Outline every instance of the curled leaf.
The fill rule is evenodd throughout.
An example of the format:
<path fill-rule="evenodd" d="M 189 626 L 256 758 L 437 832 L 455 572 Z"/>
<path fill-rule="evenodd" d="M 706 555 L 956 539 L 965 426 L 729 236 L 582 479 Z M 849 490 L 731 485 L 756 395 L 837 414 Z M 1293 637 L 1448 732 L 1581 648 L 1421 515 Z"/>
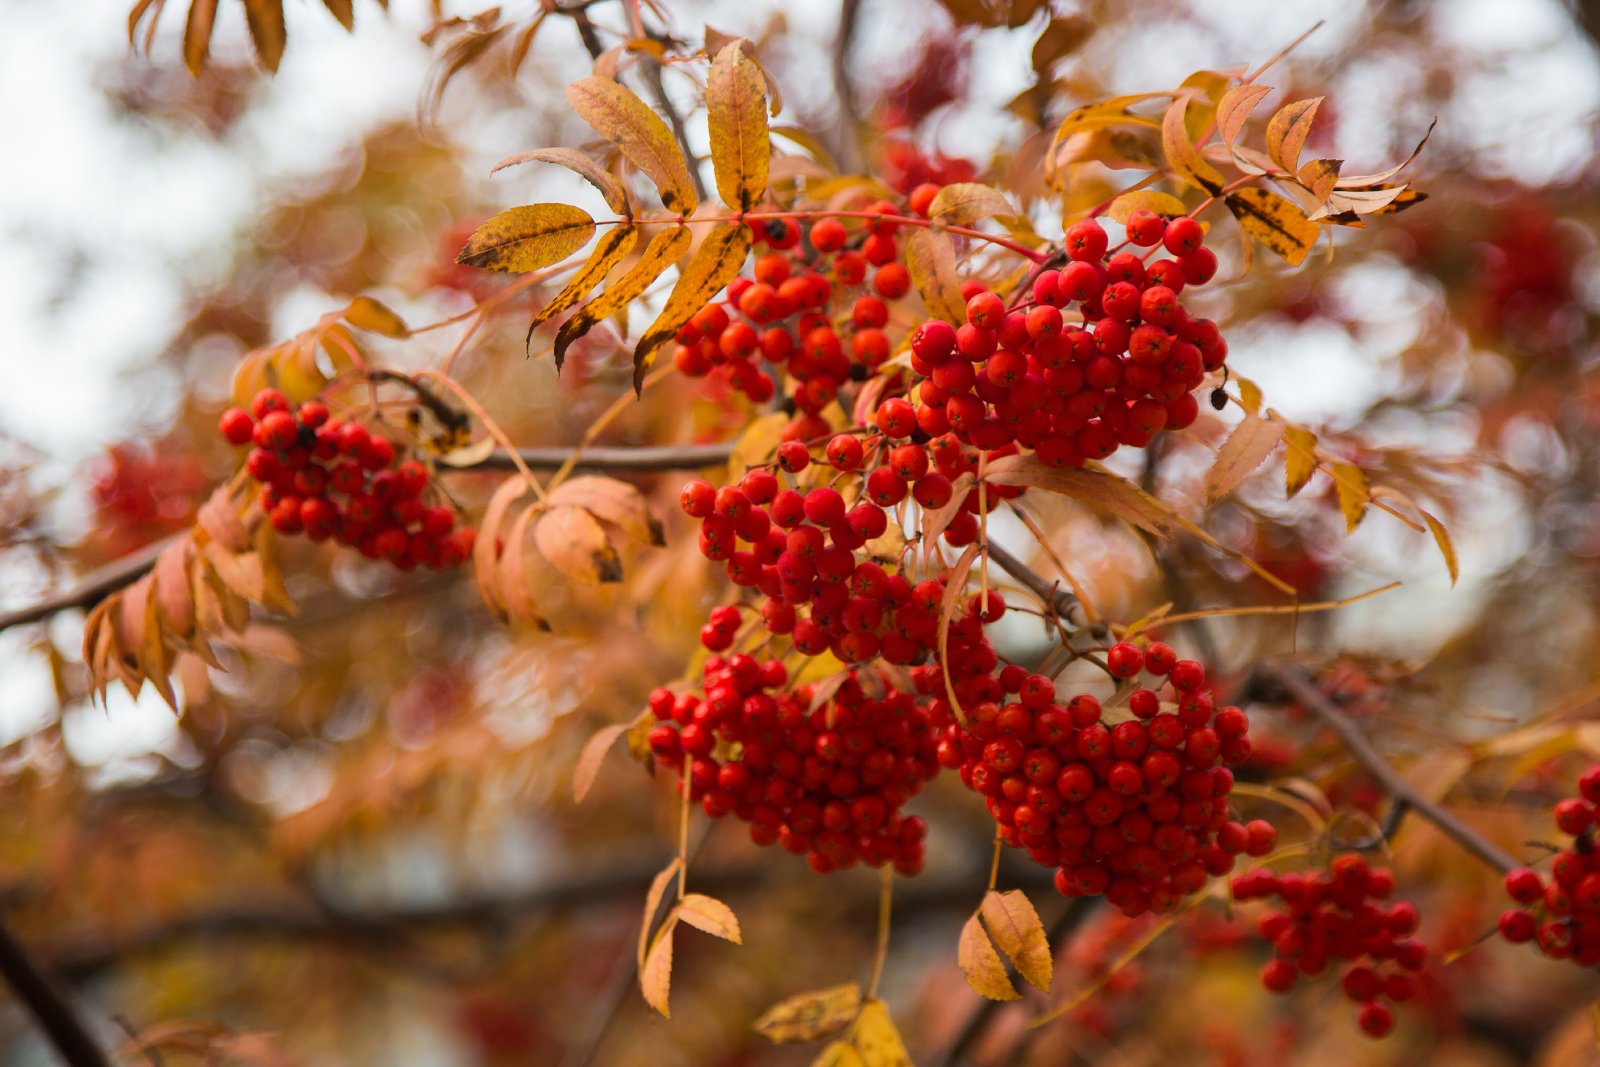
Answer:
<path fill-rule="evenodd" d="M 391 309 L 376 299 L 366 296 L 357 296 L 343 312 L 344 320 L 357 328 L 377 333 L 391 338 L 402 339 L 410 336 L 410 331 L 403 319 Z"/>
<path fill-rule="evenodd" d="M 637 954 L 637 964 L 642 970 L 650 942 L 650 934 L 654 926 L 655 915 L 670 883 L 677 874 L 682 864 L 682 860 L 675 856 L 653 879 L 645 901 Z"/>
<path fill-rule="evenodd" d="M 975 182 L 960 182 L 943 186 L 930 204 L 928 210 L 929 218 L 946 225 L 963 226 L 985 218 L 1017 215 L 1018 211 L 1001 192 L 988 185 Z"/>
<path fill-rule="evenodd" d="M 1178 177 L 1212 195 L 1219 194 L 1224 184 L 1223 175 L 1201 156 L 1190 138 L 1185 122 L 1189 96 L 1185 94 L 1177 97 L 1166 111 L 1162 124 L 1162 144 L 1169 166 Z"/>
<path fill-rule="evenodd" d="M 530 162 L 543 162 L 565 167 L 586 180 L 599 191 L 609 207 L 620 215 L 631 216 L 632 209 L 623 184 L 587 154 L 572 148 L 556 147 L 524 151 L 501 160 L 491 168 L 491 174 L 512 166 Z"/>
<path fill-rule="evenodd" d="M 1299 155 L 1308 136 L 1317 111 L 1324 98 L 1317 97 L 1292 102 L 1279 109 L 1269 121 L 1266 134 L 1266 145 L 1269 156 L 1284 171 L 1290 174 L 1297 173 Z"/>
<path fill-rule="evenodd" d="M 908 272 L 930 315 L 957 325 L 965 321 L 965 301 L 961 299 L 954 245 L 950 236 L 942 231 L 918 229 L 905 239 L 905 261 Z"/>
<path fill-rule="evenodd" d="M 539 613 L 526 572 L 525 540 L 528 528 L 540 514 L 539 504 L 531 504 L 522 510 L 514 521 L 498 563 L 498 589 L 508 621 L 531 625 L 548 630 L 548 625 Z"/>
<path fill-rule="evenodd" d="M 578 208 L 560 203 L 545 203 L 512 208 L 493 217 L 477 229 L 456 257 L 456 262 L 486 269 L 516 273 L 533 271 L 560 261 L 586 244 L 596 231 L 592 216 Z"/>
<path fill-rule="evenodd" d="M 605 530 L 589 511 L 581 507 L 566 505 L 551 507 L 542 514 L 534 531 L 535 542 L 542 555 L 566 576 L 576 581 L 592 584 L 620 581 L 622 576 L 621 561 Z"/>
<path fill-rule="evenodd" d="M 641 542 L 657 546 L 664 545 L 662 526 L 651 513 L 648 502 L 637 486 L 608 477 L 597 475 L 583 475 L 567 480 L 551 493 L 549 499 L 551 504 L 572 504 L 584 507 L 597 518 L 618 528 L 631 537 Z"/>
<path fill-rule="evenodd" d="M 673 937 L 677 920 L 670 917 L 657 934 L 654 944 L 650 947 L 640 972 L 640 984 L 646 1002 L 664 1017 L 670 1018 L 669 998 L 673 955 Z"/>
<path fill-rule="evenodd" d="M 1218 103 L 1216 116 L 1218 133 L 1224 144 L 1232 146 L 1253 110 L 1273 91 L 1273 87 L 1251 83 L 1237 86 L 1227 91 Z"/>
<path fill-rule="evenodd" d="M 1459 561 L 1451 538 L 1446 528 L 1438 518 L 1425 510 L 1419 509 L 1445 562 L 1453 586 L 1457 583 L 1459 576 Z"/>

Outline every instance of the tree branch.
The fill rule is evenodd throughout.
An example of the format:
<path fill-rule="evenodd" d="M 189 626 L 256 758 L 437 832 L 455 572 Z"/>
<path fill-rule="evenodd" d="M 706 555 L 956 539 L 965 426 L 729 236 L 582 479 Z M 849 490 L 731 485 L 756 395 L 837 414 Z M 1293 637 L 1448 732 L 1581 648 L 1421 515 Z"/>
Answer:
<path fill-rule="evenodd" d="M 33 1016 L 68 1067 L 111 1067 L 111 1061 L 91 1035 L 88 1027 L 66 995 L 37 962 L 4 922 L 0 920 L 0 972 L 17 997 Z"/>

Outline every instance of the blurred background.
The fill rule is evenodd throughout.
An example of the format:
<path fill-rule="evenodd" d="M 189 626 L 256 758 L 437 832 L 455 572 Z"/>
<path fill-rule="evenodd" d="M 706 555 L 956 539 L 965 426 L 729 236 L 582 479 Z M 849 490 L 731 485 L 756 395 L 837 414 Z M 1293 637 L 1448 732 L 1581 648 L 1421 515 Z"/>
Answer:
<path fill-rule="evenodd" d="M 632 718 L 649 688 L 679 676 L 720 587 L 671 508 L 681 476 L 638 480 L 665 504 L 670 547 L 636 555 L 624 585 L 578 601 L 550 591 L 555 634 L 515 637 L 492 622 L 465 576 L 405 577 L 345 553 L 293 544 L 284 553 L 300 616 L 258 621 L 216 669 L 184 672 L 180 717 L 150 692 L 90 706 L 80 657 L 81 610 L 0 632 L 0 901 L 18 933 L 77 990 L 107 1045 L 141 1035 L 158 1050 L 127 1062 L 393 1065 L 806 1063 L 813 1050 L 767 1046 L 749 1022 L 781 996 L 863 977 L 871 954 L 876 876 L 858 870 L 816 879 L 796 857 L 752 847 L 735 826 L 706 834 L 690 884 L 728 900 L 744 922 L 744 947 L 680 938 L 671 1022 L 649 1018 L 631 983 L 643 889 L 674 849 L 671 786 L 614 753 L 585 806 L 571 803 L 571 765 L 596 727 Z M 1405 158 L 1436 116 L 1438 127 L 1410 178 L 1431 195 L 1419 208 L 1335 235 L 1336 253 L 1290 271 L 1272 260 L 1205 298 L 1231 340 L 1231 366 L 1332 448 L 1446 516 L 1462 562 L 1455 588 L 1429 539 L 1375 513 L 1348 539 L 1325 478 L 1287 504 L 1273 466 L 1210 515 L 1207 528 L 1319 601 L 1403 580 L 1398 591 L 1289 627 L 1247 616 L 1163 633 L 1240 682 L 1261 657 L 1297 654 L 1406 772 L 1510 848 L 1554 833 L 1546 811 L 1600 746 L 1590 727 L 1600 694 L 1600 377 L 1595 376 L 1600 4 L 1540 0 L 985 3 L 975 0 L 740 1 L 670 5 L 672 34 L 696 42 L 707 27 L 751 38 L 784 92 L 780 122 L 811 134 L 814 154 L 896 186 L 979 178 L 1011 191 L 1047 236 L 1061 231 L 1040 176 L 1053 128 L 1078 103 L 1175 85 L 1195 70 L 1256 66 L 1321 19 L 1326 24 L 1264 78 L 1282 100 L 1326 94 L 1309 150 L 1369 172 Z M 591 139 L 560 93 L 591 64 L 572 19 L 548 17 L 516 65 L 517 38 L 539 6 L 356 0 L 353 34 L 311 0 L 287 2 L 288 46 L 275 78 L 257 69 L 239 3 L 221 4 L 210 65 L 194 79 L 179 56 L 184 4 L 160 16 L 147 58 L 128 49 L 128 0 L 0 0 L 0 614 L 71 586 L 76 577 L 182 529 L 237 460 L 214 430 L 241 356 L 368 292 L 419 324 L 461 312 L 505 282 L 452 263 L 475 224 L 512 204 L 561 199 L 603 212 L 593 191 L 554 167 L 487 171 L 511 152 Z M 1573 1064 L 1597 1062 L 1592 976 L 1492 942 L 1436 969 L 1388 1042 L 1363 1040 L 1333 989 L 1263 994 L 1248 926 L 1203 909 L 1176 926 L 1064 1022 L 1036 1033 L 1022 1027 L 1043 1004 L 986 1011 L 955 968 L 955 932 L 980 897 L 990 856 L 987 814 L 952 781 L 916 802 L 931 824 L 928 872 L 901 887 L 885 992 L 918 1063 Z M 602 329 L 574 349 L 564 376 L 524 352 L 515 315 L 464 349 L 458 375 L 522 445 L 569 443 L 629 385 L 629 352 Z M 1163 602 L 1188 608 L 1282 602 L 1238 566 L 1193 546 L 1154 560 L 1130 534 L 1066 506 L 1046 512 L 1052 541 L 1112 617 L 1130 621 Z M 1397 839 L 1393 862 L 1435 946 L 1468 948 L 1500 911 L 1494 877 L 1414 822 Z M 1382 796 L 1296 707 L 1251 689 L 1258 778 L 1293 778 L 1340 810 L 1381 815 Z M 723 440 L 748 418 L 738 399 L 675 382 L 612 425 L 612 443 Z M 1089 911 L 1058 941 L 1058 998 L 1091 983 L 1149 927 Z M 1197 511 L 1210 452 L 1178 442 L 1138 470 L 1166 499 Z M 0 1061 L 54 1063 L 20 1010 L 0 1006 Z M 460 334 L 446 330 L 374 349 L 403 370 L 436 364 Z M 1028 887 L 1049 926 L 1066 910 L 1041 873 L 1008 856 L 1001 885 Z M 1128 180 L 1127 172 L 1088 165 L 1068 198 L 1085 208 Z M 628 36 L 619 4 L 587 7 L 607 46 Z M 697 87 L 669 69 L 664 89 L 687 112 Z M 459 475 L 452 490 L 481 501 L 492 476 Z M 1220 441 L 1231 417 L 1206 413 L 1195 436 Z M 1005 638 L 1024 651 L 1040 636 L 1020 625 Z"/>

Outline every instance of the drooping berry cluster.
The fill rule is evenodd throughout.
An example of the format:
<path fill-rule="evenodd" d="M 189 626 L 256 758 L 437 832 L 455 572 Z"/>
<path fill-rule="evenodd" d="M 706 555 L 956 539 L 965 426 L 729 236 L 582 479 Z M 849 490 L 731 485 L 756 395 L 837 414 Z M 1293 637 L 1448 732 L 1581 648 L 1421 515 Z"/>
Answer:
<path fill-rule="evenodd" d="M 1146 651 L 1121 642 L 1110 650 L 1107 663 L 1119 679 L 1133 680 L 1146 670 L 1161 681 L 1127 693 L 1127 717 L 1085 693 L 1059 703 L 1052 680 L 1011 666 L 956 691 L 966 710 L 966 725 L 950 721 L 948 706 L 939 707 L 947 726 L 938 751 L 942 765 L 959 769 L 964 784 L 985 797 L 1005 844 L 1026 848 L 1041 865 L 1057 867 L 1056 888 L 1067 897 L 1101 895 L 1129 916 L 1169 912 L 1210 877 L 1229 872 L 1238 854 L 1264 855 L 1275 846 L 1276 832 L 1265 822 L 1240 823 L 1230 818 L 1227 800 L 1234 778 L 1227 766 L 1249 757 L 1248 720 L 1238 707 L 1217 708 L 1199 663 L 1178 659 L 1170 646 L 1153 642 Z"/>
<path fill-rule="evenodd" d="M 876 673 L 853 672 L 829 695 L 808 684 L 787 690 L 788 674 L 779 660 L 760 661 L 743 653 L 708 658 L 703 671 L 703 696 L 657 688 L 649 697 L 649 709 L 661 723 L 650 730 L 649 745 L 659 760 L 681 773 L 688 755 L 690 795 L 714 818 L 730 814 L 750 824 L 751 838 L 760 845 L 778 844 L 791 853 L 805 854 L 812 869 L 820 874 L 862 863 L 875 867 L 891 862 L 899 873 L 912 876 L 922 870 L 925 822 L 900 810 L 939 770 L 935 754 L 936 730 L 913 695 L 895 688 Z"/>
<path fill-rule="evenodd" d="M 1548 879 L 1526 866 L 1509 872 L 1504 881 L 1507 894 L 1522 907 L 1503 912 L 1498 923 L 1502 936 L 1514 943 L 1534 942 L 1545 955 L 1554 959 L 1568 959 L 1585 968 L 1600 965 L 1600 852 L 1596 852 L 1596 833 L 1600 826 L 1600 765 L 1590 766 L 1579 779 L 1580 796 L 1564 799 L 1555 806 L 1555 820 L 1561 831 L 1574 837 L 1572 847 L 1555 853 Z"/>
<path fill-rule="evenodd" d="M 253 399 L 250 413 L 233 407 L 222 414 L 218 429 L 234 446 L 254 445 L 244 461 L 247 472 L 260 485 L 259 504 L 276 530 L 288 534 L 303 533 L 314 542 L 332 539 L 357 548 L 369 558 L 383 558 L 406 572 L 420 565 L 446 569 L 463 563 L 471 553 L 474 530 L 456 528 L 455 512 L 448 506 L 424 503 L 431 479 L 427 467 L 413 459 L 402 459 L 392 441 L 372 433 L 360 423 L 330 418 L 329 408 L 318 400 L 305 401 L 292 410 L 284 395 L 276 389 L 263 389 Z"/>
<path fill-rule="evenodd" d="M 1317 977 L 1333 966 L 1342 967 L 1341 989 L 1348 998 L 1362 1006 L 1357 1019 L 1361 1029 L 1370 1036 L 1383 1037 L 1393 1029 L 1395 1018 L 1388 1001 L 1401 1002 L 1412 999 L 1418 991 L 1418 975 L 1428 959 L 1425 945 L 1414 937 L 1420 919 L 1415 905 L 1401 899 L 1384 905 L 1395 889 L 1391 870 L 1371 867 L 1360 854 L 1348 853 L 1336 857 L 1328 869 L 1309 874 L 1279 874 L 1259 868 L 1233 878 L 1233 897 L 1239 901 L 1278 899 L 1282 907 L 1268 912 L 1259 922 L 1259 933 L 1274 944 L 1275 958 L 1263 968 L 1262 983 L 1270 992 L 1289 992 L 1300 976 Z"/>

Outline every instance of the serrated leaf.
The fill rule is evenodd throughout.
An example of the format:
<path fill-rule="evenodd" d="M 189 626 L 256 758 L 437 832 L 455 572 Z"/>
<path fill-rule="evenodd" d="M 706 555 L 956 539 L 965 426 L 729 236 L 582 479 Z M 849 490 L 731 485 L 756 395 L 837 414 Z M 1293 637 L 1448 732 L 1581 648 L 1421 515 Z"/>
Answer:
<path fill-rule="evenodd" d="M 657 185 L 664 205 L 670 210 L 686 216 L 693 213 L 699 203 L 682 154 L 665 122 L 629 89 L 612 80 L 596 75 L 590 75 L 567 86 L 566 97 L 573 108 L 594 129 L 612 141 L 626 158 Z"/>
<path fill-rule="evenodd" d="M 1223 175 L 1201 156 L 1191 140 L 1185 124 L 1185 120 L 1189 99 L 1188 95 L 1180 95 L 1169 105 L 1162 122 L 1162 146 L 1170 168 L 1180 178 L 1212 195 L 1219 194 L 1224 184 Z"/>
<path fill-rule="evenodd" d="M 844 1027 L 859 1014 L 862 999 L 860 987 L 854 982 L 795 995 L 781 1001 L 766 1011 L 753 1025 L 756 1031 L 775 1043 L 810 1041 L 824 1037 Z"/>
<path fill-rule="evenodd" d="M 640 970 L 640 983 L 643 996 L 647 1003 L 664 1017 L 670 1018 L 669 998 L 673 957 L 673 936 L 677 919 L 669 918 L 663 925 L 647 954 Z"/>
<path fill-rule="evenodd" d="M 1003 457 L 988 464 L 985 479 L 997 485 L 1017 485 L 1034 487 L 1068 496 L 1114 516 L 1156 536 L 1167 539 L 1173 535 L 1176 518 L 1164 504 L 1121 476 L 1089 468 L 1049 467 L 1030 454 Z"/>
<path fill-rule="evenodd" d="M 950 236 L 942 231 L 918 229 L 905 239 L 905 263 L 912 282 L 921 296 L 930 316 L 943 319 L 953 324 L 965 323 L 965 301 L 961 299 L 954 244 Z"/>
<path fill-rule="evenodd" d="M 366 296 L 357 296 L 343 312 L 344 320 L 355 327 L 396 339 L 403 339 L 410 336 L 410 330 L 400 316 L 380 301 Z"/>
<path fill-rule="evenodd" d="M 182 47 L 184 61 L 192 76 L 199 77 L 207 59 L 217 5 L 217 0 L 192 0 L 187 16 Z"/>
<path fill-rule="evenodd" d="M 581 803 L 592 788 L 604 759 L 617 740 L 632 727 L 632 723 L 619 723 L 606 726 L 599 730 L 585 743 L 575 766 L 573 782 L 573 795 L 575 803 Z"/>
<path fill-rule="evenodd" d="M 286 32 L 282 0 L 243 0 L 250 37 L 262 66 L 273 73 L 277 71 L 286 41 Z"/>
<path fill-rule="evenodd" d="M 869 999 L 864 1004 L 853 1029 L 853 1043 L 865 1067 L 912 1067 L 912 1062 L 886 1005 L 879 999 Z"/>
<path fill-rule="evenodd" d="M 1334 481 L 1339 505 L 1347 525 L 1347 533 L 1353 532 L 1364 516 L 1371 497 L 1370 483 L 1367 474 L 1356 465 L 1342 462 L 1330 463 L 1329 471 Z"/>
<path fill-rule="evenodd" d="M 1013 890 L 1002 893 L 990 889 L 981 904 L 980 913 L 996 945 L 1011 961 L 1023 978 L 1042 992 L 1049 992 L 1052 978 L 1053 962 L 1044 928 L 1031 902 L 1021 890 Z"/>
<path fill-rule="evenodd" d="M 740 211 L 751 211 L 766 192 L 771 148 L 768 130 L 765 80 L 759 67 L 743 50 L 741 42 L 733 40 L 717 52 L 707 77 L 706 100 L 711 157 L 718 193 L 725 204 Z"/>
<path fill-rule="evenodd" d="M 1277 194 L 1261 188 L 1247 188 L 1228 195 L 1225 202 L 1243 231 L 1294 266 L 1300 264 L 1315 245 L 1322 231 L 1297 205 Z"/>
<path fill-rule="evenodd" d="M 588 584 L 597 584 L 620 581 L 622 577 L 621 561 L 608 535 L 597 519 L 584 507 L 564 505 L 550 507 L 543 513 L 534 529 L 534 540 L 541 554 L 554 566 L 570 579 Z"/>
<path fill-rule="evenodd" d="M 601 237 L 585 263 L 568 282 L 530 321 L 524 347 L 530 346 L 533 332 L 552 317 L 573 307 L 593 290 L 617 264 L 629 254 L 637 243 L 639 231 L 631 225 L 617 226 Z"/>
<path fill-rule="evenodd" d="M 477 229 L 456 257 L 458 263 L 504 272 L 529 272 L 559 262 L 588 242 L 595 232 L 595 223 L 588 213 L 574 206 L 556 203 L 519 206 L 498 214 Z"/>
<path fill-rule="evenodd" d="M 558 371 L 563 366 L 566 350 L 596 325 L 608 318 L 623 311 L 649 287 L 693 243 L 689 228 L 680 225 L 665 229 L 655 235 L 637 262 L 599 296 L 581 308 L 563 324 L 558 332 L 554 348 L 555 361 Z"/>
<path fill-rule="evenodd" d="M 605 170 L 589 155 L 573 148 L 555 147 L 524 151 L 501 160 L 490 169 L 491 174 L 512 166 L 530 162 L 544 162 L 564 167 L 585 179 L 599 191 L 609 207 L 620 215 L 631 217 L 632 208 L 623 185 L 616 177 Z"/>
<path fill-rule="evenodd" d="M 1285 432 L 1286 454 L 1286 497 L 1291 498 L 1298 494 L 1310 480 L 1317 467 L 1317 436 L 1308 430 L 1293 424 L 1286 424 Z"/>
<path fill-rule="evenodd" d="M 641 389 L 645 373 L 657 348 L 673 338 L 682 327 L 721 290 L 738 275 L 744 264 L 752 243 L 750 229 L 740 222 L 719 223 L 705 238 L 682 270 L 660 314 L 642 336 L 634 351 L 634 385 L 636 392 Z"/>
<path fill-rule="evenodd" d="M 1459 578 L 1459 561 L 1451 538 L 1446 528 L 1439 519 L 1427 511 L 1419 508 L 1418 510 L 1423 517 L 1447 566 L 1452 586 L 1456 584 Z"/>
<path fill-rule="evenodd" d="M 1310 131 L 1317 111 L 1324 98 L 1316 97 L 1288 103 L 1274 114 L 1269 121 L 1266 133 L 1266 148 L 1271 159 L 1284 171 L 1290 174 L 1297 173 L 1299 156 Z"/>
<path fill-rule="evenodd" d="M 928 214 L 931 219 L 944 225 L 963 226 L 985 218 L 1017 215 L 1018 211 L 1002 193 L 987 184 L 973 182 L 960 182 L 943 186 L 929 205 Z"/>
<path fill-rule="evenodd" d="M 1216 118 L 1219 137 L 1224 144 L 1231 146 L 1254 110 L 1266 96 L 1273 92 L 1273 87 L 1257 84 L 1247 84 L 1234 87 L 1225 93 L 1218 104 Z"/>
<path fill-rule="evenodd" d="M 677 874 L 682 864 L 681 858 L 674 857 L 653 879 L 645 900 L 637 954 L 637 963 L 642 971 L 650 939 L 650 933 L 654 926 L 654 919 L 663 897 L 672 880 Z"/>
<path fill-rule="evenodd" d="M 1006 971 L 1005 966 L 978 916 L 975 912 L 963 926 L 958 945 L 958 963 L 969 986 L 981 995 L 991 1000 L 1004 1001 L 1020 999 L 1021 994 L 1017 992 Z"/>
<path fill-rule="evenodd" d="M 648 502 L 638 487 L 609 477 L 597 475 L 584 475 L 569 479 L 550 493 L 550 504 L 575 504 L 583 507 L 600 520 L 615 526 L 631 537 L 646 544 L 661 546 L 664 542 L 662 526 L 651 513 Z"/>
<path fill-rule="evenodd" d="M 1152 189 L 1130 191 L 1117 197 L 1108 207 L 1107 215 L 1119 223 L 1125 224 L 1135 211 L 1147 211 L 1168 218 L 1186 215 L 1189 211 L 1185 204 L 1175 196 Z"/>
<path fill-rule="evenodd" d="M 739 922 L 731 908 L 720 900 L 699 893 L 688 893 L 676 906 L 673 914 L 683 922 L 697 929 L 736 944 L 742 944 Z"/>
<path fill-rule="evenodd" d="M 1264 462 L 1284 436 L 1285 428 L 1281 421 L 1261 419 L 1257 414 L 1248 413 L 1224 442 L 1206 476 L 1206 492 L 1208 501 L 1213 503 L 1228 495 Z"/>

